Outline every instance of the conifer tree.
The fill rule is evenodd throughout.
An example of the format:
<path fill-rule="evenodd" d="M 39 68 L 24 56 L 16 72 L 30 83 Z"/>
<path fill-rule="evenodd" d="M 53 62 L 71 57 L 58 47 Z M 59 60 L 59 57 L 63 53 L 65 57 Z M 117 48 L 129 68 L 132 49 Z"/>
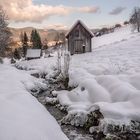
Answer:
<path fill-rule="evenodd" d="M 23 35 L 23 33 L 21 33 L 20 37 L 22 44 L 23 56 L 25 57 L 27 52 L 28 44 L 28 37 L 25 31 Z"/>
<path fill-rule="evenodd" d="M 42 45 L 41 38 L 38 32 L 36 31 L 38 30 L 32 30 L 31 35 L 31 39 L 29 40 L 33 43 L 32 44 L 33 49 L 42 49 Z"/>
<path fill-rule="evenodd" d="M 14 58 L 16 59 L 20 59 L 21 58 L 19 53 L 18 49 L 15 49 L 14 54 Z"/>

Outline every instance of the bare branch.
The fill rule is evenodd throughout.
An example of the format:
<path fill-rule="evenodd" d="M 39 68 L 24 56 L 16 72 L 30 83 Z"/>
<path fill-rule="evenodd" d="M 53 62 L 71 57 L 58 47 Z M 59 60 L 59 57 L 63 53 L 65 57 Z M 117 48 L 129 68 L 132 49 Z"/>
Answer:
<path fill-rule="evenodd" d="M 8 27 L 8 17 L 2 7 L 1 5 L 0 8 L 0 55 L 4 53 L 4 50 L 8 47 L 10 42 L 11 42 L 11 35 L 12 35 Z"/>

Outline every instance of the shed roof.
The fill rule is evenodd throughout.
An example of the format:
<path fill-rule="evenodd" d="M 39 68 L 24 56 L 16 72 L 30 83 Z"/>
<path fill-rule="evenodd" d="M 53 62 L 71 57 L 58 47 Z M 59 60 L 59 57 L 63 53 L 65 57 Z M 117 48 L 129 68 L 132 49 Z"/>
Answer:
<path fill-rule="evenodd" d="M 66 37 L 67 39 L 69 35 L 78 24 L 80 24 L 84 29 L 85 27 L 85 29 L 91 36 L 91 37 L 95 36 L 93 34 L 84 23 L 80 20 L 78 20 L 72 27 L 66 35 Z"/>
<path fill-rule="evenodd" d="M 41 49 L 28 49 L 27 51 L 26 58 L 39 58 L 41 55 Z"/>

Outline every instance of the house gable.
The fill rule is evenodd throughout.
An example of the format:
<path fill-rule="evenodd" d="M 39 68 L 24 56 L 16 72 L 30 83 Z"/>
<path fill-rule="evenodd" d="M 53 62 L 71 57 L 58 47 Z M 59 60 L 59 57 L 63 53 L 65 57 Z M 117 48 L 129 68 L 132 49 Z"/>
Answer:
<path fill-rule="evenodd" d="M 91 52 L 91 40 L 93 36 L 92 32 L 80 21 L 77 21 L 76 24 L 74 24 L 70 31 L 67 33 L 66 37 L 68 40 L 68 50 L 69 50 L 71 54 L 76 54 L 80 53 Z"/>
<path fill-rule="evenodd" d="M 82 29 L 83 27 L 87 33 L 91 36 L 91 39 L 94 35 L 93 34 L 86 26 L 82 21 L 78 20 L 72 27 L 68 33 L 67 32 L 66 37 L 67 39 L 72 32 L 73 32 L 75 28 L 77 28 L 78 25 L 80 28 L 80 25 Z"/>

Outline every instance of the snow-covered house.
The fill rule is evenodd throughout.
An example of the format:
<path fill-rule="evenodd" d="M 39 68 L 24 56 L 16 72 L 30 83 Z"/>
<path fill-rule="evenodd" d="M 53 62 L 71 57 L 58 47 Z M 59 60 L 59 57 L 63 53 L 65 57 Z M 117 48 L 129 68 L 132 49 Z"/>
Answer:
<path fill-rule="evenodd" d="M 93 35 L 91 31 L 90 31 L 82 21 L 78 20 L 73 26 L 67 34 L 66 37 L 68 40 L 68 50 L 69 50 L 71 54 L 77 54 L 81 53 L 90 52 L 92 51 L 92 40 L 91 42 Z"/>
<path fill-rule="evenodd" d="M 42 53 L 42 50 L 40 49 L 28 49 L 27 51 L 26 58 L 27 60 L 40 58 Z"/>

